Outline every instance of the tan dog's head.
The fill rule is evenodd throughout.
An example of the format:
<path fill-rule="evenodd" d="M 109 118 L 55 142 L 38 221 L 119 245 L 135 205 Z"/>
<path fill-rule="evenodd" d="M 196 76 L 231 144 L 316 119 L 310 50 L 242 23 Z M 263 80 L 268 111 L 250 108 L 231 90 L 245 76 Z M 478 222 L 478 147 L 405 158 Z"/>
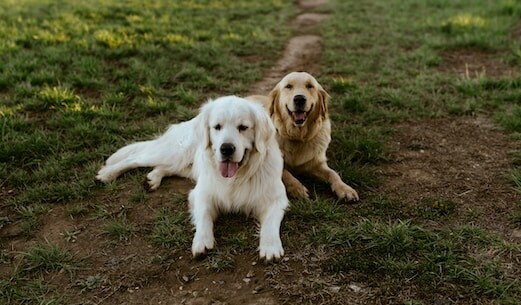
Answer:
<path fill-rule="evenodd" d="M 329 97 L 327 93 L 311 74 L 304 72 L 291 72 L 284 77 L 275 87 L 270 93 L 271 103 L 269 111 L 272 116 L 275 114 L 285 121 L 290 119 L 294 126 L 299 127 L 306 125 L 308 121 L 314 121 L 327 118 L 327 105 Z"/>

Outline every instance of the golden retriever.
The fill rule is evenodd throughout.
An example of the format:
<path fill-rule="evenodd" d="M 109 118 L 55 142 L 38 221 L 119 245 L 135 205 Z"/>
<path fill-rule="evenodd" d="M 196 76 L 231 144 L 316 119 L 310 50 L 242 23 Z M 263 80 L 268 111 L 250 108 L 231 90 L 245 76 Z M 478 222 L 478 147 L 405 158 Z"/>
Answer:
<path fill-rule="evenodd" d="M 164 134 L 153 140 L 134 143 L 121 148 L 108 158 L 105 164 L 98 173 L 97 179 L 106 182 L 113 180 L 126 170 L 139 167 L 155 167 L 147 176 L 151 189 L 156 189 L 165 175 L 176 175 L 194 179 L 196 183 L 195 188 L 189 193 L 189 202 L 192 222 L 195 228 L 195 233 L 192 244 L 192 253 L 196 258 L 214 247 L 213 223 L 219 212 L 243 212 L 256 218 L 260 225 L 260 235 L 259 250 L 260 258 L 268 261 L 279 259 L 284 253 L 280 236 L 280 227 L 288 201 L 285 188 L 281 179 L 283 168 L 283 158 L 277 143 L 275 127 L 266 112 L 259 104 L 234 96 L 226 96 L 210 101 L 203 106 L 197 116 L 191 120 L 170 126 Z"/>
<path fill-rule="evenodd" d="M 311 74 L 304 72 L 291 72 L 284 77 L 274 88 L 268 96 L 254 95 L 247 97 L 247 99 L 262 103 L 267 110 L 277 130 L 277 140 L 283 153 L 285 166 L 283 173 L 283 181 L 289 194 L 294 197 L 301 198 L 309 197 L 308 190 L 292 173 L 296 174 L 305 173 L 311 174 L 330 184 L 333 191 L 339 199 L 350 201 L 356 201 L 360 198 L 354 189 L 342 181 L 339 175 L 327 165 L 326 151 L 331 140 L 331 124 L 328 114 L 328 107 L 329 95 Z"/>

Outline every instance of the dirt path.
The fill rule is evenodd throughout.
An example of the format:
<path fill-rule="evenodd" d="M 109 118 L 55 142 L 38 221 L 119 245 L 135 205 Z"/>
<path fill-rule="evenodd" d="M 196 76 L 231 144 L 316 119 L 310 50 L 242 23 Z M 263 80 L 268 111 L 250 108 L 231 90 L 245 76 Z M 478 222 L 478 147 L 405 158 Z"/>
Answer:
<path fill-rule="evenodd" d="M 282 56 L 272 68 L 265 72 L 264 78 L 252 86 L 248 94 L 264 94 L 270 91 L 279 80 L 286 74 L 293 71 L 306 71 L 312 74 L 317 74 L 320 70 L 320 62 L 322 55 L 323 49 L 320 36 L 309 34 L 310 30 L 328 17 L 326 14 L 315 13 L 309 11 L 327 3 L 327 1 L 321 0 L 312 1 L 308 0 L 306 1 L 297 1 L 297 4 L 302 12 L 292 23 L 293 27 L 298 30 L 298 35 L 289 39 L 283 52 Z"/>

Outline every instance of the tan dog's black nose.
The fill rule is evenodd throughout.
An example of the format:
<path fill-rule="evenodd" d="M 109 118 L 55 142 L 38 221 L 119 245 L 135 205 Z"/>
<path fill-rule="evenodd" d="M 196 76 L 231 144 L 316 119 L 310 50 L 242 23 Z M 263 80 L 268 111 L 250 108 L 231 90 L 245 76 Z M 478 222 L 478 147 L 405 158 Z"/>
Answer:
<path fill-rule="evenodd" d="M 294 104 L 297 109 L 303 108 L 305 105 L 306 101 L 306 97 L 303 95 L 295 95 L 293 99 Z"/>
<path fill-rule="evenodd" d="M 235 147 L 233 144 L 229 143 L 223 143 L 220 148 L 220 153 L 221 151 L 222 156 L 227 157 L 231 157 L 235 151 Z"/>

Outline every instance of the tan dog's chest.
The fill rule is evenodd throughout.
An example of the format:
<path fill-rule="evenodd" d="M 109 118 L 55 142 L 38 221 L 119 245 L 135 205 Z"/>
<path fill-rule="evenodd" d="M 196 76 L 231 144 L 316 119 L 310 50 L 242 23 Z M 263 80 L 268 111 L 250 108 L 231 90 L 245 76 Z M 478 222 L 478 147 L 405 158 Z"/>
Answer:
<path fill-rule="evenodd" d="M 326 151 L 331 139 L 330 136 L 330 125 L 328 120 L 327 120 L 319 130 L 319 131 L 312 139 L 298 140 L 289 140 L 283 136 L 279 135 L 277 136 L 279 144 L 284 156 L 284 161 L 287 167 L 296 172 L 306 171 L 313 167 L 317 164 L 326 161 Z"/>

